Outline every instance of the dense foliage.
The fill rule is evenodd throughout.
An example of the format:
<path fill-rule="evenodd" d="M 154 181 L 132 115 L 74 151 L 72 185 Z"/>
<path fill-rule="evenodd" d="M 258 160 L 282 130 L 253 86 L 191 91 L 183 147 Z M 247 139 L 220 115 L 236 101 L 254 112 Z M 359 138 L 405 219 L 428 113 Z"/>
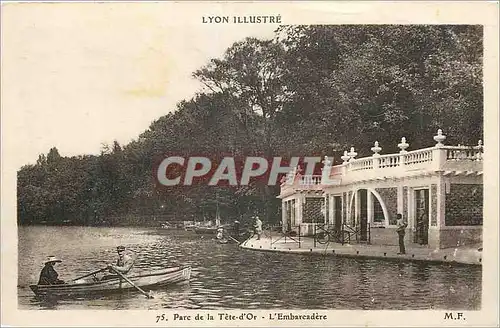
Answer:
<path fill-rule="evenodd" d="M 23 166 L 18 173 L 18 217 L 20 223 L 34 223 L 44 221 L 55 224 L 67 221 L 78 224 L 124 223 L 155 224 L 154 217 L 173 220 L 213 218 L 216 204 L 220 204 L 223 219 L 243 218 L 258 212 L 269 222 L 280 221 L 280 202 L 276 198 L 280 188 L 256 183 L 231 189 L 199 185 L 162 190 L 157 188 L 153 179 L 154 167 L 164 154 L 217 154 L 281 156 L 333 155 L 337 161 L 344 150 L 353 145 L 361 155 L 368 155 L 375 139 L 380 142 L 384 153 L 395 152 L 400 138 L 405 135 L 412 149 L 433 145 L 432 137 L 439 127 L 448 135 L 447 143 L 476 144 L 483 134 L 482 26 L 397 26 L 371 25 L 355 26 L 282 26 L 276 31 L 274 40 L 245 39 L 232 45 L 222 58 L 214 59 L 192 74 L 204 84 L 205 88 L 191 99 L 179 103 L 176 110 L 156 120 L 138 139 L 123 147 L 116 142 L 111 146 L 104 146 L 99 156 L 61 157 L 55 148 L 40 156 L 36 164 Z"/>

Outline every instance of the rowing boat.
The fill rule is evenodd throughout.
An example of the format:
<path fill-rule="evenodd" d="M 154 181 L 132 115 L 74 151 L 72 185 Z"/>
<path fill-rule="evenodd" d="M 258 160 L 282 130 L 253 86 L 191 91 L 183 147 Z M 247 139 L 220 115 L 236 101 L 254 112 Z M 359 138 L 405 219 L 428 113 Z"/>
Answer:
<path fill-rule="evenodd" d="M 194 230 L 196 234 L 216 234 L 218 229 L 218 227 L 216 226 L 198 226 L 200 227 L 195 227 Z"/>
<path fill-rule="evenodd" d="M 90 281 L 81 279 L 69 284 L 47 285 L 30 285 L 31 290 L 39 297 L 54 296 L 62 297 L 65 296 L 81 296 L 99 294 L 104 294 L 134 289 L 136 288 L 120 277 L 112 279 L 97 281 Z M 179 283 L 190 279 L 191 271 L 191 267 L 174 267 L 170 268 L 136 275 L 127 276 L 135 285 L 144 288 L 150 288 L 164 286 Z"/>

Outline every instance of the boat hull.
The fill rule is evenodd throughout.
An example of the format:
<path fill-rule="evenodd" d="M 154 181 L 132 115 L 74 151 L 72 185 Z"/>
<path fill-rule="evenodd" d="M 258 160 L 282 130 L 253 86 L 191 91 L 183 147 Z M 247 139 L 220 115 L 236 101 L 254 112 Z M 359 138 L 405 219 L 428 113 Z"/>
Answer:
<path fill-rule="evenodd" d="M 98 294 L 102 294 L 132 290 L 137 290 L 129 283 L 121 278 L 93 282 L 89 282 L 84 280 L 80 280 L 70 284 L 50 285 L 30 285 L 31 290 L 39 297 L 56 296 L 60 297 L 65 296 L 81 296 Z M 164 286 L 179 283 L 190 279 L 191 271 L 191 267 L 176 267 L 144 274 L 127 276 L 128 279 L 141 288 L 150 288 Z"/>
<path fill-rule="evenodd" d="M 197 227 L 193 230 L 198 234 L 216 234 L 218 228 L 214 227 Z"/>

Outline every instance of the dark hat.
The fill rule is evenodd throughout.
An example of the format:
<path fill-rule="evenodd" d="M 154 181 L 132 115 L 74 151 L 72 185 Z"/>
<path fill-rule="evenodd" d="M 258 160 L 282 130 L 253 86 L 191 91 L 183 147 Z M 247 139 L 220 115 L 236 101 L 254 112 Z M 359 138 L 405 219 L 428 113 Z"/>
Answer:
<path fill-rule="evenodd" d="M 125 247 L 123 246 L 118 246 L 117 249 L 117 251 L 124 251 L 125 249 Z"/>

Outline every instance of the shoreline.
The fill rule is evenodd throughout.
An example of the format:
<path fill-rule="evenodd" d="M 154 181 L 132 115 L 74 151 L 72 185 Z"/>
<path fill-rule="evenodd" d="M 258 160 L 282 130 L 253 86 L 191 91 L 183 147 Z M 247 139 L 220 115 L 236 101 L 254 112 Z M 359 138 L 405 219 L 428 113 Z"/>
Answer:
<path fill-rule="evenodd" d="M 278 236 L 275 238 L 263 237 L 259 240 L 253 237 L 241 243 L 239 247 L 244 250 L 255 251 L 273 252 L 303 255 L 353 258 L 368 259 L 376 259 L 388 261 L 409 262 L 421 262 L 438 264 L 467 265 L 482 266 L 482 252 L 478 251 L 477 248 L 461 246 L 456 248 L 434 249 L 426 247 L 411 247 L 409 244 L 406 248 L 406 254 L 402 255 L 397 254 L 399 250 L 399 246 L 385 245 L 347 244 L 331 243 L 322 245 L 317 243 L 315 248 L 313 239 L 309 237 L 301 237 L 300 248 L 298 243 L 290 238 L 286 241 Z"/>

